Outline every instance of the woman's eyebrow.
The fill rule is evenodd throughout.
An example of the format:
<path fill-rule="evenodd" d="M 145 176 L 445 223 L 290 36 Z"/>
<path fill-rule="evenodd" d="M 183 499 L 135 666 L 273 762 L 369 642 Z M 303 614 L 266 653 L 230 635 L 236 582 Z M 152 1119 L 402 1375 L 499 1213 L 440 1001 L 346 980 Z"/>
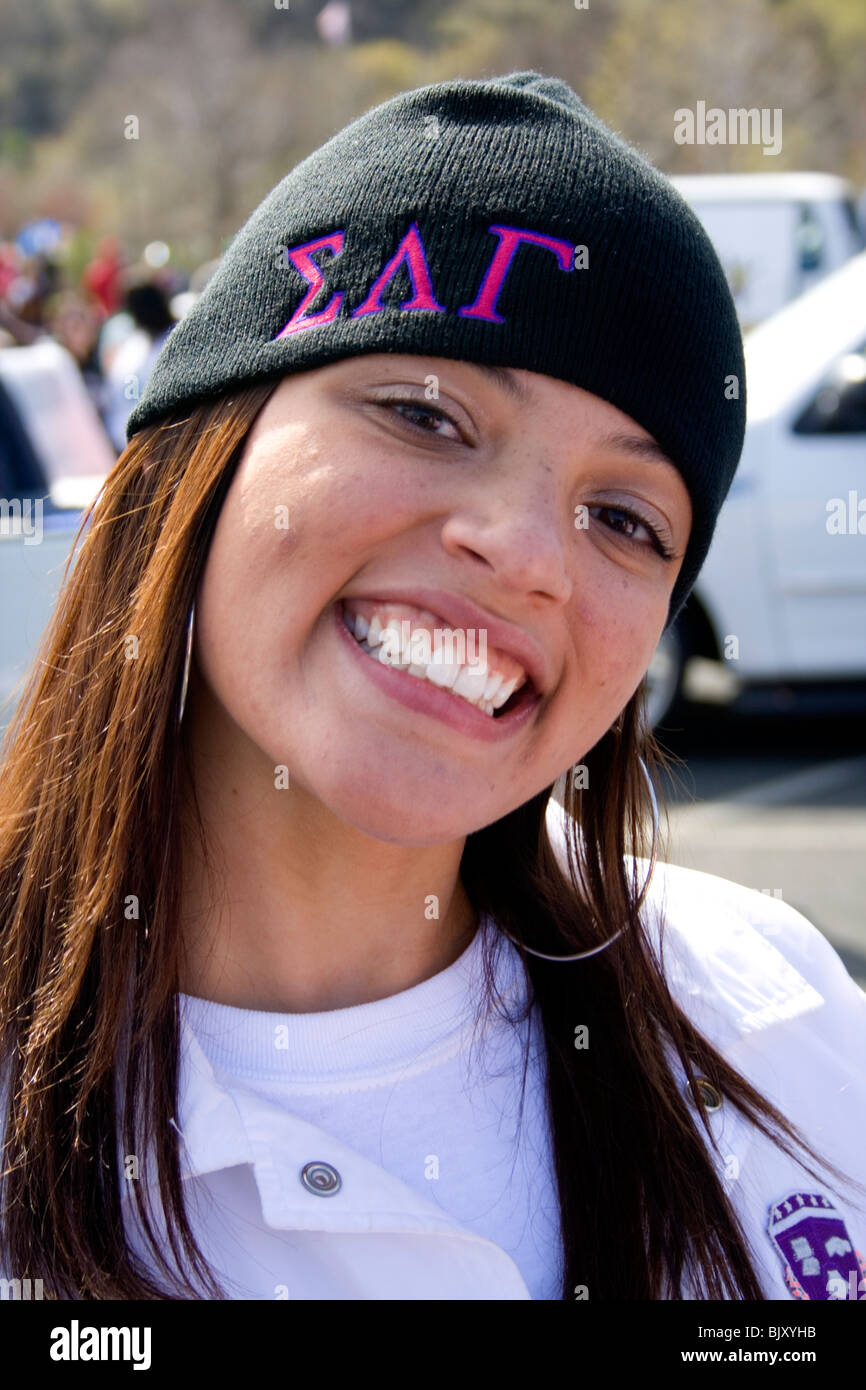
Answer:
<path fill-rule="evenodd" d="M 635 456 L 661 462 L 679 473 L 679 469 L 655 440 L 622 433 L 612 433 L 597 441 L 598 447 L 629 453 Z M 505 367 L 487 364 L 464 362 L 473 370 L 482 372 L 490 377 L 503 389 L 514 398 L 525 404 L 531 401 L 531 392 L 512 370 Z"/>
<path fill-rule="evenodd" d="M 661 462 L 679 472 L 675 464 L 656 441 L 650 438 L 643 438 L 628 434 L 615 433 L 603 437 L 596 442 L 598 447 L 629 453 L 635 456 Z"/>
<path fill-rule="evenodd" d="M 483 372 L 493 379 L 499 386 L 515 399 L 526 405 L 531 401 L 531 392 L 512 370 L 506 367 L 472 362 L 467 362 L 463 364 L 477 371 Z"/>
<path fill-rule="evenodd" d="M 613 433 L 597 441 L 598 447 L 629 453 L 635 456 L 661 462 L 678 472 L 678 468 L 655 440 L 622 433 Z M 531 401 L 531 392 L 512 370 L 505 367 L 479 363 L 467 363 L 465 365 L 490 377 L 511 396 L 525 405 Z"/>

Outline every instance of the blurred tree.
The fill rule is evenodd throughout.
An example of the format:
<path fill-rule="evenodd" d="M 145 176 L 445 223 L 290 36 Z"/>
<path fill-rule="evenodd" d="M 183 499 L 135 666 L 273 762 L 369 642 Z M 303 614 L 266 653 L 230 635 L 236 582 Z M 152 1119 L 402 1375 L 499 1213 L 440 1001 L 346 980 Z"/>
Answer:
<path fill-rule="evenodd" d="M 304 152 L 294 132 L 297 115 L 316 106 L 300 54 L 291 50 L 276 57 L 258 51 L 241 14 L 232 0 L 199 0 L 182 9 L 167 0 L 153 0 L 149 29 L 122 42 L 110 55 L 101 80 L 70 126 L 69 140 L 78 147 L 78 158 L 93 171 L 91 178 L 117 210 L 111 229 L 129 235 L 133 228 L 142 242 L 161 237 L 171 244 L 188 243 L 195 259 L 216 255 L 235 228 L 256 169 L 279 154 L 286 167 Z"/>
<path fill-rule="evenodd" d="M 317 35 L 316 20 L 326 0 L 289 0 L 288 10 L 267 0 L 0 0 L 0 238 L 12 234 L 25 219 L 60 207 L 95 232 L 113 232 L 128 241 L 133 256 L 150 240 L 165 239 L 188 269 L 215 254 L 266 192 L 294 164 L 357 115 L 398 91 L 456 76 L 479 78 L 526 67 L 561 76 L 608 122 L 667 171 L 814 168 L 839 172 L 866 183 L 866 3 L 862 0 L 642 0 L 590 0 L 584 10 L 570 0 L 351 0 L 352 41 L 332 48 Z M 673 140 L 676 109 L 693 108 L 700 99 L 709 106 L 783 108 L 783 149 L 779 157 L 765 157 L 759 145 L 679 145 Z"/>
<path fill-rule="evenodd" d="M 590 106 L 668 172 L 720 172 L 809 168 L 838 172 L 862 181 L 866 175 L 863 137 L 864 69 L 856 47 L 845 53 L 854 33 L 860 32 L 859 55 L 866 35 L 866 8 L 856 0 L 861 18 L 856 20 L 850 0 L 729 0 L 723 7 L 712 0 L 621 0 L 618 21 L 596 61 L 586 89 Z M 683 107 L 694 110 L 699 99 L 708 107 L 782 110 L 782 150 L 769 158 L 757 144 L 678 144 L 674 142 L 675 112 Z M 835 84 L 845 71 L 847 90 L 843 96 Z"/>
<path fill-rule="evenodd" d="M 34 136 L 60 130 L 100 71 L 110 50 L 121 38 L 145 22 L 145 12 L 134 0 L 12 0 L 0 0 L 0 130 L 19 129 Z"/>

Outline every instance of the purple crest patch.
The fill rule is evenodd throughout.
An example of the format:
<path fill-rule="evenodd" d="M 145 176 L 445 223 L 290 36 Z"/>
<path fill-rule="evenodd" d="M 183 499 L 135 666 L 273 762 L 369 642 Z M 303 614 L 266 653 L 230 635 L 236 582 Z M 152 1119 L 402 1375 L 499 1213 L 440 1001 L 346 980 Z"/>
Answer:
<path fill-rule="evenodd" d="M 824 1194 L 794 1192 L 770 1207 L 768 1235 L 783 1261 L 786 1282 L 793 1297 L 809 1300 L 834 1300 L 866 1297 L 866 1262 L 851 1240 L 841 1216 Z"/>

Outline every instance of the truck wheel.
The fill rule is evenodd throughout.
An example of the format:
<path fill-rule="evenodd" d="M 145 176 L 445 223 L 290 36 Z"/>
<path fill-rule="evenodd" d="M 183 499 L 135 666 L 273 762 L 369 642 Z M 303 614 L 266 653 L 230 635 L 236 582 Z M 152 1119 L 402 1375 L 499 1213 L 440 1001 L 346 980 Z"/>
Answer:
<path fill-rule="evenodd" d="M 656 728 L 680 703 L 683 673 L 687 657 L 686 642 L 680 622 L 675 622 L 672 628 L 662 635 L 646 674 L 647 695 L 646 700 L 647 718 L 650 728 Z"/>

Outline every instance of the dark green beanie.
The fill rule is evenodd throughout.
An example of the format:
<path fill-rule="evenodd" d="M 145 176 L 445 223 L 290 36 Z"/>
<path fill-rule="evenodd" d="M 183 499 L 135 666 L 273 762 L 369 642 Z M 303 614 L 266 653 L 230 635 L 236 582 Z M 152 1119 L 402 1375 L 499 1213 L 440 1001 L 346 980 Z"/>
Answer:
<path fill-rule="evenodd" d="M 689 546 L 670 602 L 668 626 L 683 606 L 709 549 L 717 517 L 739 461 L 745 426 L 744 360 L 737 316 L 722 268 L 702 224 L 666 178 L 603 124 L 562 80 L 526 70 L 484 81 L 454 80 L 400 94 L 361 116 L 298 165 L 276 186 L 237 234 L 202 295 L 166 342 L 127 428 L 128 436 L 170 412 L 255 382 L 364 352 L 414 353 L 526 369 L 577 385 L 618 407 L 652 435 L 679 469 L 691 496 L 694 516 Z"/>

